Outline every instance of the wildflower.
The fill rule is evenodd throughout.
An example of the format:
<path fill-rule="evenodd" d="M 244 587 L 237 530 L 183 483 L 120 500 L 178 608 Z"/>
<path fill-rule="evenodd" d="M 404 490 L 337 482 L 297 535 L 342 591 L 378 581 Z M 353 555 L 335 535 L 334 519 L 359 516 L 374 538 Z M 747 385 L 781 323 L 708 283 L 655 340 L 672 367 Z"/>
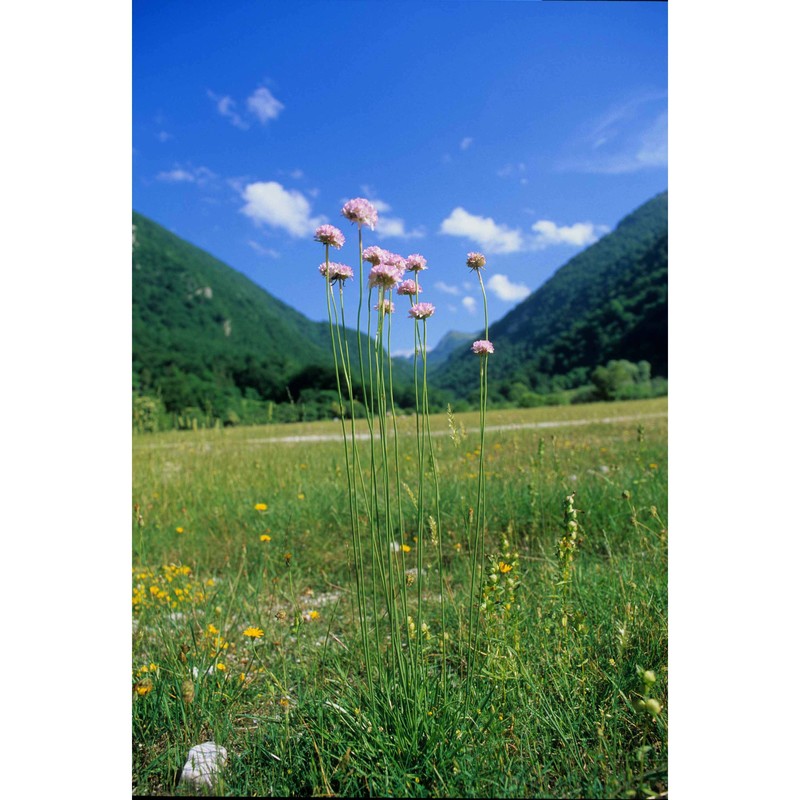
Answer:
<path fill-rule="evenodd" d="M 184 528 L 182 527 L 176 527 L 176 533 L 181 534 L 185 533 L 184 532 Z"/>
<path fill-rule="evenodd" d="M 499 572 L 504 574 L 510 572 L 514 566 L 503 561 L 498 562 L 498 568 Z"/>
<path fill-rule="evenodd" d="M 405 280 L 400 283 L 397 288 L 397 293 L 400 295 L 414 295 L 422 292 L 422 289 L 415 280 Z"/>
<path fill-rule="evenodd" d="M 250 626 L 243 631 L 243 635 L 250 638 L 259 638 L 263 637 L 264 633 L 262 629 L 256 627 Z"/>
<path fill-rule="evenodd" d="M 476 340 L 472 346 L 472 352 L 479 355 L 486 355 L 494 352 L 493 344 L 488 340 Z"/>
<path fill-rule="evenodd" d="M 194 684 L 192 680 L 187 679 L 182 682 L 181 689 L 181 695 L 183 700 L 186 704 L 190 704 L 193 702 L 195 694 Z"/>
<path fill-rule="evenodd" d="M 475 252 L 470 252 L 467 256 L 466 265 L 471 269 L 477 271 L 485 266 L 486 262 L 485 256 L 483 254 Z"/>
<path fill-rule="evenodd" d="M 219 634 L 219 630 L 212 624 L 207 625 L 207 631 L 209 635 L 215 636 Z"/>
<path fill-rule="evenodd" d="M 384 257 L 388 255 L 387 251 L 378 246 L 371 246 L 363 250 L 363 259 L 366 261 L 376 265 L 384 261 Z"/>
<path fill-rule="evenodd" d="M 323 277 L 327 277 L 331 283 L 338 282 L 343 283 L 346 279 L 350 279 L 354 277 L 353 269 L 346 265 L 334 262 L 326 264 L 321 264 L 319 268 L 320 273 Z"/>
<path fill-rule="evenodd" d="M 253 506 L 255 510 L 261 512 L 266 511 L 268 507 L 266 503 L 257 503 Z"/>
<path fill-rule="evenodd" d="M 399 283 L 402 278 L 402 271 L 396 267 L 385 263 L 379 263 L 370 270 L 368 278 L 370 287 L 379 287 L 392 289 Z"/>
<path fill-rule="evenodd" d="M 658 715 L 662 711 L 662 706 L 659 701 L 654 698 L 650 698 L 645 701 L 644 706 L 644 710 L 646 711 L 654 717 Z"/>
<path fill-rule="evenodd" d="M 345 241 L 345 237 L 339 229 L 331 225 L 327 224 L 317 228 L 315 232 L 315 240 L 324 244 L 332 246 L 338 249 L 342 247 Z"/>
<path fill-rule="evenodd" d="M 408 553 L 411 551 L 411 547 L 407 544 L 403 544 L 402 543 L 401 548 L 404 553 Z"/>
<path fill-rule="evenodd" d="M 305 494 L 301 492 L 297 494 L 297 499 L 300 500 L 304 500 L 305 498 Z"/>
<path fill-rule="evenodd" d="M 395 304 L 388 299 L 384 299 L 381 304 L 380 302 L 374 306 L 375 310 L 379 310 L 386 314 L 395 312 Z"/>
<path fill-rule="evenodd" d="M 384 251 L 382 261 L 382 263 L 387 264 L 396 268 L 402 273 L 406 271 L 407 267 L 406 259 L 397 254 L 386 251 Z"/>
<path fill-rule="evenodd" d="M 218 671 L 222 671 L 223 672 L 227 670 L 227 666 L 225 664 L 221 663 L 217 663 L 216 668 Z"/>
<path fill-rule="evenodd" d="M 153 690 L 153 684 L 152 680 L 148 677 L 141 680 L 134 684 L 133 688 L 138 696 L 144 696 Z"/>
<path fill-rule="evenodd" d="M 371 230 L 374 230 L 378 220 L 377 210 L 369 201 L 363 198 L 356 198 L 346 202 L 341 211 L 342 215 L 349 220 L 360 225 L 365 224 L 369 226 Z"/>
<path fill-rule="evenodd" d="M 267 542 L 271 541 L 271 537 L 267 534 L 262 534 L 260 537 L 260 541 L 263 542 Z"/>
<path fill-rule="evenodd" d="M 421 302 L 412 306 L 409 311 L 409 317 L 412 317 L 416 319 L 425 319 L 433 315 L 436 307 L 432 304 L 427 302 Z"/>
<path fill-rule="evenodd" d="M 406 262 L 406 269 L 416 272 L 427 269 L 427 261 L 421 254 L 412 254 L 407 257 Z"/>

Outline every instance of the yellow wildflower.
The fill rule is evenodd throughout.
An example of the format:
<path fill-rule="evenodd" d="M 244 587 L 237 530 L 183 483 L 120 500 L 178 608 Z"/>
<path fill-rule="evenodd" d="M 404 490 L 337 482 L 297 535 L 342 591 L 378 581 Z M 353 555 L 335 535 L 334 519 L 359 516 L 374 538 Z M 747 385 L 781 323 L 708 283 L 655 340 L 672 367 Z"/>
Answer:
<path fill-rule="evenodd" d="M 271 537 L 267 534 L 262 534 L 260 537 L 260 541 L 264 542 L 268 542 L 271 541 Z"/>
<path fill-rule="evenodd" d="M 402 543 L 401 548 L 404 553 L 408 553 L 411 551 L 411 547 L 407 544 L 403 544 Z"/>
<path fill-rule="evenodd" d="M 217 663 L 216 668 L 219 671 L 226 671 L 227 669 L 226 665 L 223 663 Z"/>
<path fill-rule="evenodd" d="M 507 573 L 512 570 L 513 566 L 502 561 L 498 562 L 498 568 L 501 573 Z"/>
<path fill-rule="evenodd" d="M 181 534 L 185 533 L 184 532 L 184 528 L 182 527 L 176 527 L 176 533 Z"/>
<path fill-rule="evenodd" d="M 133 688 L 138 696 L 143 696 L 147 694 L 152 691 L 153 687 L 153 681 L 149 678 L 145 678 L 140 681 L 134 684 Z"/>
<path fill-rule="evenodd" d="M 269 506 L 265 503 L 257 503 L 253 506 L 256 511 L 263 512 L 267 510 Z"/>
<path fill-rule="evenodd" d="M 247 637 L 254 638 L 259 638 L 263 637 L 264 633 L 262 629 L 255 627 L 251 626 L 243 631 L 243 635 Z"/>

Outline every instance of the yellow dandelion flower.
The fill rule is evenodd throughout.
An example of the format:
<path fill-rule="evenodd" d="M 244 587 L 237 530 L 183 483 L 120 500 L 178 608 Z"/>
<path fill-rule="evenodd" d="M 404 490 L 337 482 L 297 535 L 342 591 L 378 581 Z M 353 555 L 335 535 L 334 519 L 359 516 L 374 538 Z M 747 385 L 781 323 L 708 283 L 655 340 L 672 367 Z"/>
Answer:
<path fill-rule="evenodd" d="M 402 543 L 401 548 L 404 553 L 408 553 L 411 551 L 411 547 L 407 544 L 403 544 Z"/>
<path fill-rule="evenodd" d="M 263 512 L 267 510 L 269 506 L 265 503 L 257 503 L 253 506 L 256 511 Z"/>
<path fill-rule="evenodd" d="M 176 533 L 181 534 L 185 533 L 184 532 L 184 528 L 182 527 L 176 527 Z"/>
<path fill-rule="evenodd" d="M 513 568 L 513 566 L 502 561 L 498 562 L 498 568 L 501 573 L 506 573 L 510 572 Z"/>
<path fill-rule="evenodd" d="M 246 676 L 244 672 L 242 672 L 241 674 L 240 672 L 239 678 L 240 682 L 244 682 L 246 680 Z"/>
<path fill-rule="evenodd" d="M 268 542 L 271 541 L 271 537 L 267 534 L 262 534 L 260 537 L 260 541 L 264 542 Z"/>
<path fill-rule="evenodd" d="M 222 663 L 217 663 L 216 668 L 218 671 L 222 671 L 223 672 L 227 670 L 226 664 Z"/>
<path fill-rule="evenodd" d="M 247 637 L 254 638 L 259 638 L 263 637 L 264 633 L 262 629 L 255 627 L 251 626 L 243 631 L 243 635 Z"/>
<path fill-rule="evenodd" d="M 213 624 L 209 624 L 207 627 L 208 634 L 213 636 L 218 634 L 220 632 L 219 631 Z"/>
<path fill-rule="evenodd" d="M 314 610 L 312 610 L 309 615 L 312 620 L 316 619 L 320 616 L 318 611 Z"/>

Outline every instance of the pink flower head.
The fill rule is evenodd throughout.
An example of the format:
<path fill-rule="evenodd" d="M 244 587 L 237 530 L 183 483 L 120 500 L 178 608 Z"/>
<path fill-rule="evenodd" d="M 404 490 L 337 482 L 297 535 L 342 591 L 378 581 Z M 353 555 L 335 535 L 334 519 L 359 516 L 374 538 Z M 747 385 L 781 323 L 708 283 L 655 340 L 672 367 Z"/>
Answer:
<path fill-rule="evenodd" d="M 376 265 L 369 271 L 369 287 L 380 287 L 386 289 L 392 289 L 399 283 L 402 278 L 402 271 L 389 264 L 381 263 Z"/>
<path fill-rule="evenodd" d="M 327 224 L 317 228 L 315 232 L 315 240 L 324 244 L 332 246 L 338 249 L 342 247 L 345 241 L 345 237 L 339 229 L 331 225 Z"/>
<path fill-rule="evenodd" d="M 476 340 L 472 346 L 472 352 L 479 355 L 487 355 L 494 352 L 493 344 L 488 340 Z"/>
<path fill-rule="evenodd" d="M 346 279 L 350 279 L 354 277 L 353 269 L 343 264 L 333 262 L 326 264 L 321 264 L 319 268 L 320 273 L 323 277 L 327 277 L 332 283 L 337 281 L 343 283 Z"/>
<path fill-rule="evenodd" d="M 384 314 L 393 313 L 395 310 L 395 304 L 388 299 L 384 299 L 381 304 L 380 302 L 374 306 L 375 310 L 380 310 Z"/>
<path fill-rule="evenodd" d="M 476 271 L 484 267 L 486 263 L 486 259 L 483 254 L 475 252 L 470 252 L 467 256 L 466 265 L 471 269 Z"/>
<path fill-rule="evenodd" d="M 427 269 L 427 261 L 421 254 L 412 254 L 407 257 L 406 262 L 406 267 L 408 270 L 416 272 Z"/>
<path fill-rule="evenodd" d="M 412 317 L 416 319 L 426 319 L 433 315 L 436 306 L 428 302 L 421 302 L 412 306 L 409 311 L 409 317 Z"/>
<path fill-rule="evenodd" d="M 392 266 L 400 270 L 401 275 L 407 269 L 406 261 L 403 257 L 397 254 L 385 251 L 384 251 L 382 263 Z"/>
<path fill-rule="evenodd" d="M 363 198 L 356 198 L 346 202 L 341 211 L 342 215 L 349 220 L 360 225 L 365 224 L 369 226 L 372 231 L 377 223 L 378 217 L 377 211 L 373 205 L 367 200 Z"/>
<path fill-rule="evenodd" d="M 422 292 L 422 289 L 415 280 L 410 279 L 401 282 L 397 288 L 397 293 L 400 295 L 414 295 Z"/>
<path fill-rule="evenodd" d="M 389 254 L 383 248 L 374 245 L 363 249 L 363 259 L 375 265 L 384 261 L 384 257 Z"/>

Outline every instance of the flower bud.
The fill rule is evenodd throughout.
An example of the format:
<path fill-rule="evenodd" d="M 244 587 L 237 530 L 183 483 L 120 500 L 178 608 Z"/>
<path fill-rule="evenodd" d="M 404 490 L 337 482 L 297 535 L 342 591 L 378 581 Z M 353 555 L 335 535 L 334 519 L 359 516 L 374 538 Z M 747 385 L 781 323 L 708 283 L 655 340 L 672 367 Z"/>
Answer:
<path fill-rule="evenodd" d="M 654 717 L 661 713 L 662 708 L 661 704 L 654 698 L 649 698 L 645 703 L 645 710 Z"/>

